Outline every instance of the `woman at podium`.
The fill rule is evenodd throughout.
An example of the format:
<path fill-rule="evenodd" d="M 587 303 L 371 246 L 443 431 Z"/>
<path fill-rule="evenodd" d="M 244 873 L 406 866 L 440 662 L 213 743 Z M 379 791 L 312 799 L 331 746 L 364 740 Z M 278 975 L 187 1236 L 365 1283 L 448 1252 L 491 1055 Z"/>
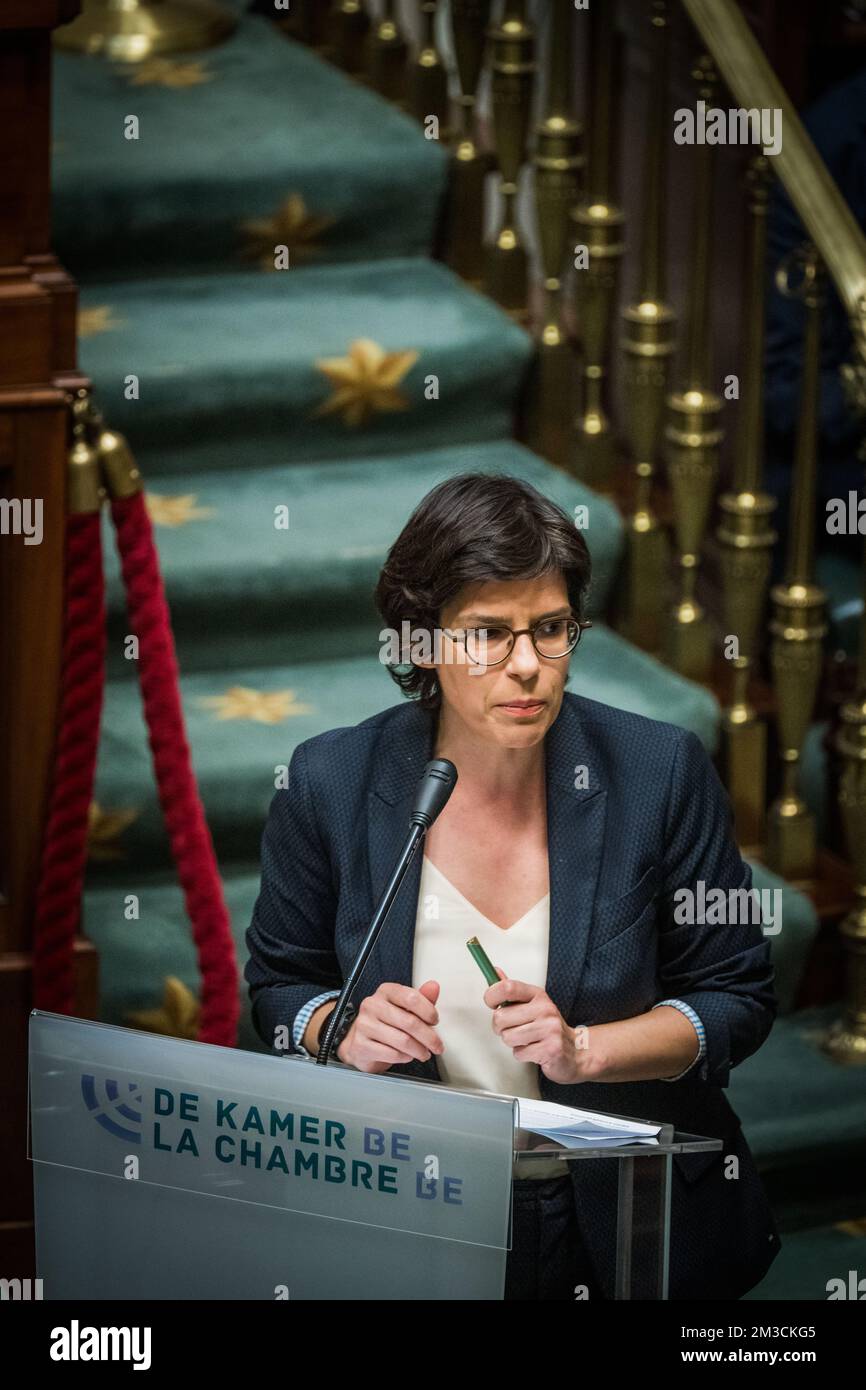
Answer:
<path fill-rule="evenodd" d="M 572 670 L 591 689 L 593 665 L 584 613 L 590 582 L 590 554 L 580 530 L 557 505 L 517 478 L 479 473 L 449 478 L 423 498 L 389 551 L 374 595 L 383 620 L 380 655 L 404 698 L 355 726 L 332 730 L 299 744 L 291 760 L 288 788 L 275 794 L 263 836 L 261 888 L 247 937 L 250 956 L 246 969 L 256 1030 L 269 1045 L 288 1024 L 293 1050 L 312 1055 L 407 835 L 416 782 L 431 757 L 448 758 L 459 771 L 454 791 L 416 854 L 360 981 L 335 1054 L 343 1065 L 643 1118 L 723 1140 L 722 1151 L 674 1155 L 671 1201 L 670 1298 L 738 1298 L 762 1278 L 779 1249 L 778 1232 L 738 1119 L 724 1094 L 731 1070 L 763 1044 L 776 1012 L 770 949 L 733 833 L 730 801 L 697 734 L 566 690 Z M 506 1275 L 507 1300 L 613 1296 L 617 1164 L 596 1160 L 559 1166 L 553 1161 L 514 1182 L 514 1228 Z M 476 936 L 501 977 L 488 987 L 465 944 Z"/>

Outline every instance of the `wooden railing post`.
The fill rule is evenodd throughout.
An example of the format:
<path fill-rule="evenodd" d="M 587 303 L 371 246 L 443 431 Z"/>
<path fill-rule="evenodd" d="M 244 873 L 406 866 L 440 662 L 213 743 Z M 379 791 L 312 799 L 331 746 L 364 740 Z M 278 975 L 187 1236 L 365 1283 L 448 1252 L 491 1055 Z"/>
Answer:
<path fill-rule="evenodd" d="M 7 0 L 0 12 L 0 165 L 4 172 L 4 214 L 0 228 L 0 502 L 0 728 L 0 1053 L 3 1057 L 4 1087 L 0 1118 L 0 1273 L 24 1277 L 32 1270 L 32 1173 L 26 1156 L 27 1028 L 31 1002 L 31 943 L 37 876 L 55 732 L 63 608 L 63 577 L 69 389 L 86 383 L 76 367 L 76 286 L 50 252 L 51 88 L 51 30 L 75 17 L 80 6 L 73 0 Z M 77 956 L 77 1011 L 84 1015 L 95 1013 L 96 954 L 83 941 Z M 27 503 L 31 524 L 27 534 L 21 525 Z"/>

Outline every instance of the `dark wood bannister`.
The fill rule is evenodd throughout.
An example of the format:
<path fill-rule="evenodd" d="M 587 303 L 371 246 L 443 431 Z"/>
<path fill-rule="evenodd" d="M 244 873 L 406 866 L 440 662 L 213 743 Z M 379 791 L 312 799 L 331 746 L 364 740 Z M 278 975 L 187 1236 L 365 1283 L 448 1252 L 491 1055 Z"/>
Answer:
<path fill-rule="evenodd" d="M 6 499 L 0 543 L 0 976 L 0 1055 L 4 1072 L 0 1114 L 0 1270 L 5 1277 L 25 1277 L 33 1273 L 32 1171 L 26 1155 L 27 1032 L 31 1001 L 31 942 L 39 859 L 55 732 L 62 626 L 64 537 L 70 390 L 86 383 L 76 369 L 76 286 L 52 253 L 50 241 L 51 93 L 51 30 L 78 14 L 78 0 L 6 0 L 0 11 L 0 166 L 4 171 L 0 226 L 0 499 Z M 77 951 L 77 1011 L 83 1016 L 96 1016 L 96 955 L 82 940 Z M 41 505 L 41 540 L 14 531 L 15 499 Z"/>

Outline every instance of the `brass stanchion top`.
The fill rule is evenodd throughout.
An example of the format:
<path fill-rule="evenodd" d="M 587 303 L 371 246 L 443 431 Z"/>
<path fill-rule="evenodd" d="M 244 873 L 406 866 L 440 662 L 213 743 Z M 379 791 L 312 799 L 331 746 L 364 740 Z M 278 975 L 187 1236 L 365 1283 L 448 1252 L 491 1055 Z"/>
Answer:
<path fill-rule="evenodd" d="M 92 404 L 89 389 L 81 386 L 68 398 L 72 416 L 72 442 L 68 457 L 68 475 L 67 514 L 80 515 L 98 512 L 106 496 L 100 472 L 98 455 L 89 439 Z"/>
<path fill-rule="evenodd" d="M 109 496 L 113 499 L 126 498 L 141 491 L 143 484 L 142 477 L 124 437 L 117 433 L 108 429 L 101 429 L 98 440 L 98 455 Z"/>

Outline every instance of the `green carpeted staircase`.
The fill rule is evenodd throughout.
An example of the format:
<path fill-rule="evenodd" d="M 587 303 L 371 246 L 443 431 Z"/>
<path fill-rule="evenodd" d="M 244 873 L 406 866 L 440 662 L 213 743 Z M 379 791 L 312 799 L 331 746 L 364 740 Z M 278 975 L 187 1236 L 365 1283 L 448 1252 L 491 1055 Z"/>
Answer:
<path fill-rule="evenodd" d="M 694 730 L 712 752 L 717 747 L 720 711 L 714 697 L 627 643 L 603 622 L 623 546 L 623 526 L 615 507 L 511 439 L 515 406 L 533 354 L 531 340 L 496 307 L 431 258 L 448 177 L 446 154 L 403 115 L 259 18 L 247 15 L 222 47 L 134 72 L 56 53 L 54 60 L 54 246 L 81 286 L 81 360 L 109 426 L 126 434 L 146 481 L 175 629 L 190 747 L 224 879 L 239 957 L 257 892 L 260 836 L 276 780 L 297 743 L 328 728 L 355 723 L 403 698 L 381 664 L 372 591 L 386 551 L 416 503 L 438 480 L 469 469 L 505 471 L 526 479 L 570 511 L 587 504 L 594 577 L 590 611 L 596 622 L 571 666 L 570 690 Z M 100 952 L 102 1018 L 122 1023 L 159 1005 L 168 974 L 197 989 L 195 957 L 155 793 L 134 664 L 124 659 L 125 611 L 110 526 L 104 526 L 109 619 L 108 681 L 96 791 L 99 806 L 84 902 L 84 927 Z M 764 1049 L 734 1073 L 730 1092 L 759 1160 L 790 1165 L 818 1147 L 866 1140 L 852 1080 L 802 1040 L 808 1021 L 792 1009 L 817 921 L 809 901 L 786 885 L 784 931 L 773 942 L 784 1014 Z M 336 379 L 359 340 L 365 354 L 390 354 L 386 381 L 370 410 Z M 261 258 L 285 242 L 290 269 L 269 272 Z M 242 1046 L 259 1049 L 243 988 Z M 755 887 L 783 887 L 772 873 L 755 865 Z M 129 114 L 138 116 L 138 140 L 123 138 Z M 139 917 L 127 920 L 126 897 L 139 897 Z"/>
<path fill-rule="evenodd" d="M 421 140 L 413 124 L 356 83 L 349 92 L 345 77 L 298 44 L 292 49 L 267 20 L 246 15 L 232 37 L 220 46 L 132 72 L 55 53 L 54 246 L 66 264 L 72 253 L 82 282 L 121 280 L 239 267 L 247 239 L 241 225 L 272 217 L 291 195 L 301 195 L 315 221 L 301 224 L 297 255 L 315 254 L 320 243 L 326 260 L 358 262 L 384 257 L 427 254 L 447 175 L 447 156 L 435 142 Z M 137 116 L 139 139 L 126 138 L 129 115 Z M 271 261 L 275 239 L 268 232 L 262 240 Z"/>

